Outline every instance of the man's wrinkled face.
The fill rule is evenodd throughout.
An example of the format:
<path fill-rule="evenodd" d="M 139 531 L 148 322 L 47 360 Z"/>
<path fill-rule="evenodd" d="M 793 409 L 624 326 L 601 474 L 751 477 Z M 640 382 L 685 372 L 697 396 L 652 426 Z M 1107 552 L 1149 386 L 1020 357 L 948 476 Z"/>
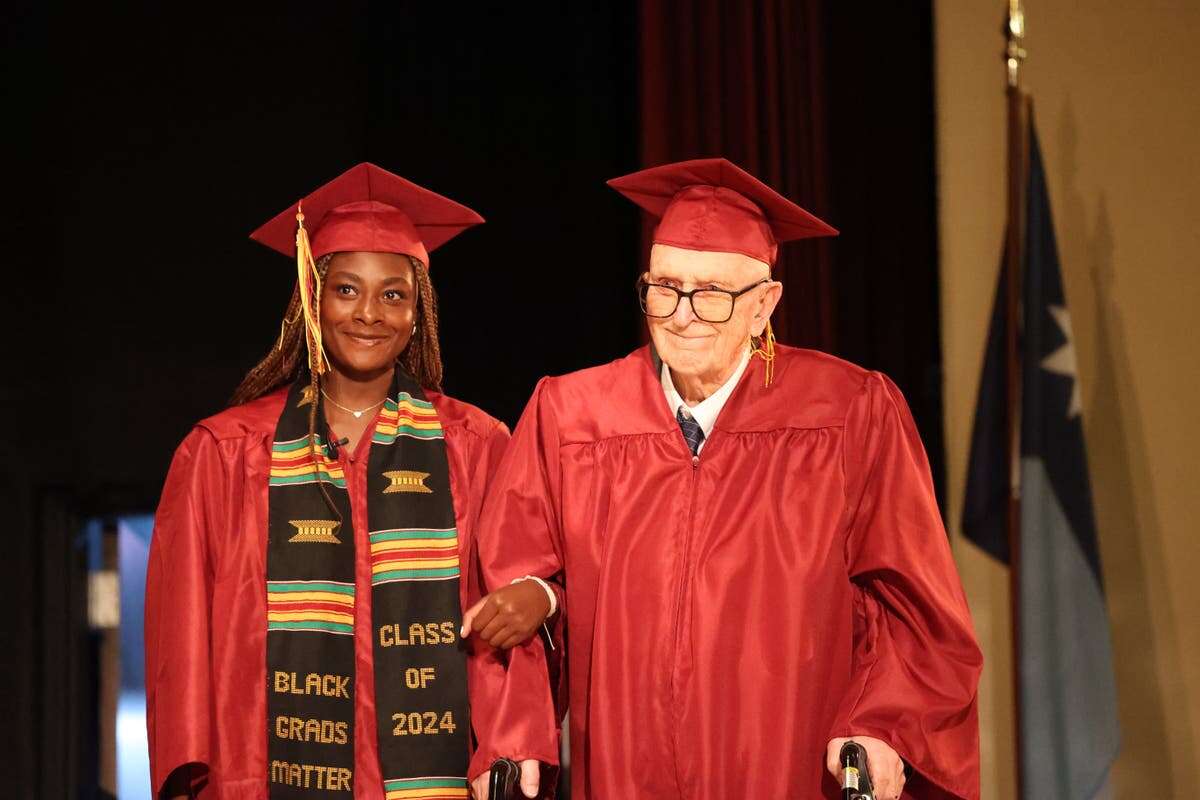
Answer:
<path fill-rule="evenodd" d="M 707 322 L 698 318 L 687 300 L 681 299 L 673 315 L 665 318 L 647 317 L 650 335 L 657 352 L 676 376 L 693 377 L 707 382 L 724 380 L 735 368 L 751 337 L 760 335 L 781 295 L 783 287 L 778 282 L 768 281 L 740 296 L 734 304 L 731 317 L 724 323 Z M 685 291 L 707 288 L 736 292 L 770 277 L 769 267 L 763 262 L 738 253 L 697 251 L 657 244 L 652 248 L 646 280 Z"/>

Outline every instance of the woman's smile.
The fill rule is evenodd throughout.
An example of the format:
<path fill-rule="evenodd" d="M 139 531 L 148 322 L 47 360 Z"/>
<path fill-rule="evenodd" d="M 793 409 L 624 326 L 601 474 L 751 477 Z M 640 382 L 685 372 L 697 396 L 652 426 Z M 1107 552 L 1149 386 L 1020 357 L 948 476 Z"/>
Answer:
<path fill-rule="evenodd" d="M 391 335 L 377 334 L 369 334 L 353 332 L 343 332 L 343 336 L 353 344 L 361 347 L 372 348 L 379 346 L 391 338 Z"/>

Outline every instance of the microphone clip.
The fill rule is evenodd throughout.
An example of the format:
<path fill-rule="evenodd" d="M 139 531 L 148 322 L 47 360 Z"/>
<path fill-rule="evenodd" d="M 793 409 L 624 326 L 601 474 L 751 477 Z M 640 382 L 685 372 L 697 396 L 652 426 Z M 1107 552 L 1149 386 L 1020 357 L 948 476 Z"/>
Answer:
<path fill-rule="evenodd" d="M 349 438 L 345 437 L 338 439 L 332 436 L 327 439 L 327 447 L 329 458 L 336 460 L 339 457 L 338 452 L 340 448 L 348 444 L 349 444 Z"/>

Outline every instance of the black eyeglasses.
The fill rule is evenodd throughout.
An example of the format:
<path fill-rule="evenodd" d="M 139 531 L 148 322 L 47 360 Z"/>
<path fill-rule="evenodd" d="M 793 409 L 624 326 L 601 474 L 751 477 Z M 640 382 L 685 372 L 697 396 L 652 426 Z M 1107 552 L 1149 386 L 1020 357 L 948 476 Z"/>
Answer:
<path fill-rule="evenodd" d="M 637 288 L 641 309 L 646 316 L 654 318 L 668 318 L 674 314 L 682 298 L 687 298 L 696 317 L 704 322 L 713 323 L 722 323 L 731 319 L 736 299 L 765 283 L 770 282 L 771 278 L 765 278 L 737 291 L 705 288 L 683 291 L 672 286 L 654 283 L 643 278 L 638 281 Z"/>

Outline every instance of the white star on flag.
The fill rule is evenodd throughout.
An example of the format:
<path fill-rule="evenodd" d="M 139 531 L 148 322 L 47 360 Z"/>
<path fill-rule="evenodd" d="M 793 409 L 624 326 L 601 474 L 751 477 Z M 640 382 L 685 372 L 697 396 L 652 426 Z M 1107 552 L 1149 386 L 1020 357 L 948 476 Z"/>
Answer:
<path fill-rule="evenodd" d="M 1067 415 L 1069 420 L 1082 413 L 1081 390 L 1078 378 L 1077 362 L 1072 328 L 1069 312 L 1064 306 L 1049 305 L 1048 309 L 1065 337 L 1065 343 L 1041 361 L 1041 367 L 1049 372 L 1072 378 L 1072 391 Z"/>

